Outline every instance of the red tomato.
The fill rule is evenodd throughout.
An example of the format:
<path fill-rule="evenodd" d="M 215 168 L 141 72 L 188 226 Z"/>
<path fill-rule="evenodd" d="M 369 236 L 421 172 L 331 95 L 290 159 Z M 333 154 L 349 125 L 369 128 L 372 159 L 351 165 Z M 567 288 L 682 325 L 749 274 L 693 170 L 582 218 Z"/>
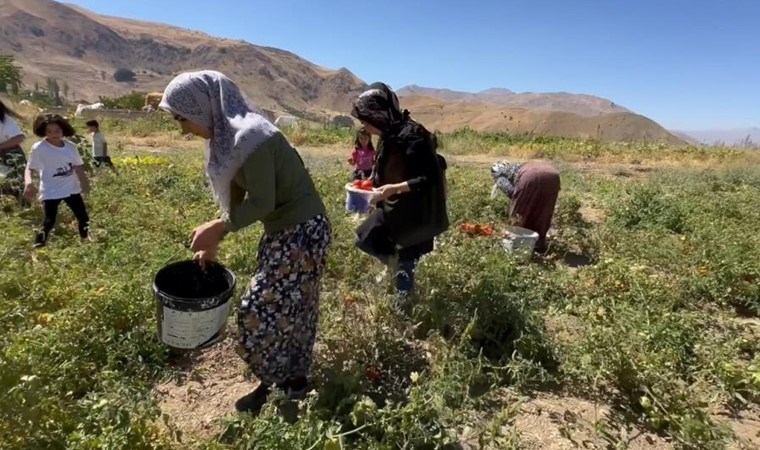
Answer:
<path fill-rule="evenodd" d="M 363 180 L 360 185 L 360 188 L 364 190 L 372 190 L 373 188 L 373 184 L 371 180 Z"/>
<path fill-rule="evenodd" d="M 363 182 L 361 181 L 363 180 L 355 180 L 354 182 L 353 180 L 352 186 L 356 188 L 361 188 Z"/>
<path fill-rule="evenodd" d="M 371 367 L 366 368 L 366 373 L 368 378 L 371 382 L 375 383 L 379 382 L 381 377 L 379 372 L 375 369 Z"/>

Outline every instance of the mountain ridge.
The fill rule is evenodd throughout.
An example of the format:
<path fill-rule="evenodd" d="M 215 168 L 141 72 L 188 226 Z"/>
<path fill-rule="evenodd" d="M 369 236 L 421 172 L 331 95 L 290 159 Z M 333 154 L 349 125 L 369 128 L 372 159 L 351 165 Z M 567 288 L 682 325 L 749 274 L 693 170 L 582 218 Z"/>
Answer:
<path fill-rule="evenodd" d="M 68 88 L 64 95 L 67 99 L 96 101 L 100 96 L 114 97 L 136 91 L 145 92 L 161 91 L 176 74 L 189 70 L 214 69 L 223 72 L 237 82 L 259 107 L 279 114 L 286 113 L 317 121 L 349 113 L 352 102 L 367 85 L 347 68 L 329 69 L 306 60 L 291 51 L 252 44 L 243 40 L 217 37 L 201 32 L 162 23 L 100 15 L 84 8 L 48 0 L 0 0 L 0 52 L 13 54 L 24 72 L 24 81 L 29 86 L 38 83 L 45 87 L 48 76 L 56 78 L 60 86 Z M 440 90 L 453 98 L 444 101 L 427 95 L 417 95 L 408 88 L 399 90 L 402 106 L 407 107 L 431 129 L 450 130 L 463 127 L 488 131 L 527 132 L 570 137 L 589 137 L 604 140 L 655 140 L 681 144 L 685 143 L 653 122 L 605 99 L 588 95 L 559 93 L 549 94 L 517 93 L 498 87 L 470 94 L 451 90 Z M 128 69 L 134 73 L 134 81 L 115 81 L 117 69 Z M 464 102 L 456 99 L 463 94 L 472 101 Z M 427 94 L 426 88 L 416 87 Z"/>

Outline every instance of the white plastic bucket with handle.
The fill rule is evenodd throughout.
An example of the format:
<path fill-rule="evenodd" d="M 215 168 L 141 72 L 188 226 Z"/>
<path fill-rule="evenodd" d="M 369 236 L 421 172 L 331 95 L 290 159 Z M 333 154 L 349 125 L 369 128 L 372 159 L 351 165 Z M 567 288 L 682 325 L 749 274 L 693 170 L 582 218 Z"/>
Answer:
<path fill-rule="evenodd" d="M 503 245 L 505 250 L 510 253 L 518 253 L 523 254 L 527 257 L 531 256 L 539 238 L 538 233 L 525 228 L 513 226 L 508 226 L 506 230 L 505 236 L 503 240 Z"/>

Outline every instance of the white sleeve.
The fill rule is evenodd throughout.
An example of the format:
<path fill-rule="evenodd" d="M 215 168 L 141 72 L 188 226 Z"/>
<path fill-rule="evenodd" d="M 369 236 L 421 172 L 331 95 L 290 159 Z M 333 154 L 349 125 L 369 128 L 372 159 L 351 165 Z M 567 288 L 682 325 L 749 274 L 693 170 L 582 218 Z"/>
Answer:
<path fill-rule="evenodd" d="M 4 120 L 2 123 L 2 132 L 0 138 L 0 142 L 6 141 L 10 139 L 19 135 L 24 135 L 14 118 L 7 114 L 6 115 Z"/>
<path fill-rule="evenodd" d="M 27 164 L 27 168 L 31 170 L 40 171 L 42 170 L 42 165 L 40 159 L 40 154 L 38 149 L 39 145 L 39 142 L 32 146 L 29 158 Z"/>

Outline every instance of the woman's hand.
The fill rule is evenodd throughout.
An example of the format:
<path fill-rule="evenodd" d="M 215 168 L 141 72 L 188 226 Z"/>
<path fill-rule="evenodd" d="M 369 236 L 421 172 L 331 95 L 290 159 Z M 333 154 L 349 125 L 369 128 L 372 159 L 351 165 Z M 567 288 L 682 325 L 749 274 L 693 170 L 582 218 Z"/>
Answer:
<path fill-rule="evenodd" d="M 34 184 L 28 183 L 24 186 L 23 197 L 28 201 L 29 201 L 33 200 L 36 195 L 37 195 L 38 191 L 37 187 Z"/>
<path fill-rule="evenodd" d="M 213 262 L 217 256 L 218 248 L 215 248 L 211 250 L 202 250 L 194 253 L 193 260 L 198 261 L 202 270 L 206 270 L 208 262 Z"/>
<path fill-rule="evenodd" d="M 392 184 L 387 184 L 379 187 L 375 189 L 374 194 L 371 200 L 371 204 L 374 205 L 379 202 L 383 201 L 383 202 L 387 201 L 390 197 L 404 192 L 408 192 L 409 190 L 408 184 L 406 182 L 402 183 Z"/>
<path fill-rule="evenodd" d="M 223 237 L 225 228 L 222 220 L 218 219 L 206 223 L 194 229 L 191 235 L 191 244 L 190 248 L 195 254 L 193 258 L 200 261 L 201 267 L 205 269 L 206 262 L 215 260 L 218 251 L 218 247 Z"/>

